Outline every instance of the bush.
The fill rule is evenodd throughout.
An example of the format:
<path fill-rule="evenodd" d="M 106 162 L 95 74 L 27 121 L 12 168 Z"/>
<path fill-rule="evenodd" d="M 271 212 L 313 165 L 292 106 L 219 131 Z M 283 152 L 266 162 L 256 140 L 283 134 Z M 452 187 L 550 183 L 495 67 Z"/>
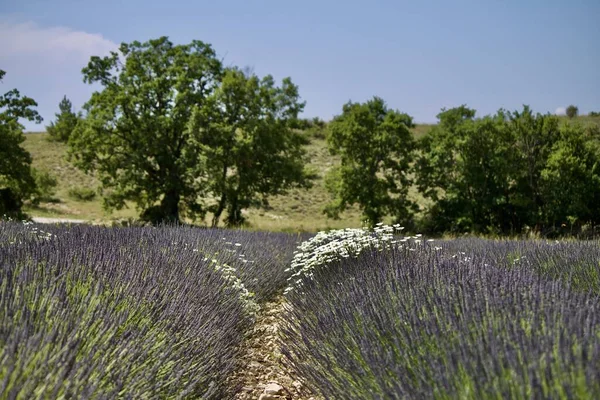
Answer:
<path fill-rule="evenodd" d="M 578 107 L 577 107 L 573 105 L 569 105 L 566 109 L 566 115 L 571 119 L 577 116 L 578 114 Z"/>
<path fill-rule="evenodd" d="M 21 209 L 23 204 L 20 198 L 16 196 L 13 190 L 9 187 L 7 188 L 0 188 L 0 220 L 7 219 L 14 219 L 21 220 L 26 218 L 26 216 Z"/>
<path fill-rule="evenodd" d="M 327 134 L 326 129 L 325 127 L 316 126 L 312 126 L 306 130 L 306 135 L 312 138 L 317 139 L 323 140 L 326 139 Z"/>
<path fill-rule="evenodd" d="M 73 198 L 80 201 L 91 201 L 95 199 L 96 194 L 95 190 L 92 189 L 87 187 L 73 187 L 68 190 L 68 195 Z"/>
<path fill-rule="evenodd" d="M 51 174 L 45 170 L 41 170 L 33 169 L 33 174 L 36 186 L 36 190 L 32 200 L 33 204 L 39 204 L 39 202 L 44 201 L 50 202 L 55 200 L 53 197 L 55 193 L 55 189 L 58 183 L 56 177 Z"/>
<path fill-rule="evenodd" d="M 508 112 L 501 110 L 494 116 L 474 118 L 475 111 L 461 107 L 445 111 L 438 115 L 440 122 L 420 142 L 413 170 L 418 188 L 424 197 L 431 200 L 419 222 L 425 233 L 444 233 L 523 234 L 530 227 L 540 234 L 560 231 L 560 226 L 574 220 L 570 225 L 576 228 L 585 224 L 596 225 L 600 224 L 600 181 L 597 124 L 560 123 L 558 116 L 535 114 L 527 105 L 522 111 Z"/>

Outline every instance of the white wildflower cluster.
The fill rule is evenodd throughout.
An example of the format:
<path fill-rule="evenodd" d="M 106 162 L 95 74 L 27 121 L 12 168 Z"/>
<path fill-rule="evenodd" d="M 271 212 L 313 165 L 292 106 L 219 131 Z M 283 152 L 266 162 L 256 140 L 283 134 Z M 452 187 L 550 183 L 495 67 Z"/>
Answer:
<path fill-rule="evenodd" d="M 218 259 L 218 252 L 211 256 L 205 254 L 204 262 L 209 261 L 216 271 L 220 272 L 227 283 L 238 292 L 239 298 L 242 302 L 246 310 L 250 315 L 255 316 L 259 312 L 260 308 L 259 304 L 256 302 L 254 293 L 249 291 L 237 274 L 237 269 L 226 263 L 221 263 Z M 226 248 L 224 252 L 233 253 L 237 253 L 242 245 L 239 243 L 228 242 L 226 238 L 223 238 L 226 245 L 231 246 L 231 248 Z M 183 242 L 178 245 L 183 245 L 184 250 L 190 250 L 194 252 L 199 252 L 200 250 L 196 247 Z M 238 259 L 243 263 L 253 263 L 254 261 L 247 259 L 245 255 L 242 253 L 238 255 Z M 177 242 L 172 242 L 173 244 L 179 244 Z"/>
<path fill-rule="evenodd" d="M 288 280 L 288 286 L 283 293 L 288 293 L 300 286 L 303 277 L 313 277 L 314 270 L 329 263 L 350 257 L 357 257 L 364 249 L 373 248 L 381 250 L 388 249 L 394 246 L 401 246 L 408 245 L 409 250 L 414 250 L 413 245 L 417 247 L 423 244 L 424 240 L 420 234 L 413 236 L 405 236 L 401 238 L 395 236 L 405 228 L 398 224 L 390 226 L 379 223 L 372 229 L 364 228 L 360 229 L 352 228 L 320 232 L 310 239 L 302 243 L 295 252 L 291 265 L 286 271 L 292 273 Z"/>
<path fill-rule="evenodd" d="M 33 225 L 34 223 L 31 221 L 22 221 L 23 225 L 26 227 L 26 231 L 30 234 L 38 239 L 43 240 L 50 240 L 57 235 L 55 235 L 49 232 L 46 232 Z M 21 240 L 18 239 L 18 236 L 9 241 L 9 244 L 22 244 Z"/>
<path fill-rule="evenodd" d="M 233 267 L 225 263 L 219 264 L 216 259 L 212 259 L 211 262 L 214 266 L 215 270 L 221 272 L 223 277 L 238 293 L 239 298 L 243 303 L 246 310 L 250 315 L 255 316 L 260 311 L 260 307 L 254 298 L 254 294 L 247 289 L 241 280 L 237 275 L 237 270 Z"/>
<path fill-rule="evenodd" d="M 512 260 L 512 266 L 516 266 L 518 265 L 523 266 L 527 266 L 531 267 L 532 265 L 527 257 L 528 256 L 522 255 L 524 256 L 517 257 Z"/>

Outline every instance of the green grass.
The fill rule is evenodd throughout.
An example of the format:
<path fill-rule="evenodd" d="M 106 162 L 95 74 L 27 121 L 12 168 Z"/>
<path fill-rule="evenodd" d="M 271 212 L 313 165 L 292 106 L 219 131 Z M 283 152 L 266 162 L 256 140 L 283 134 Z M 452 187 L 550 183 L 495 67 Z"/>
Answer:
<path fill-rule="evenodd" d="M 82 219 L 99 222 L 122 218 L 135 217 L 137 213 L 134 208 L 126 209 L 112 213 L 107 213 L 102 209 L 102 198 L 97 195 L 95 201 L 80 201 L 69 196 L 69 191 L 73 188 L 79 188 L 86 187 L 96 189 L 99 183 L 95 177 L 87 175 L 68 162 L 66 158 L 67 146 L 63 143 L 49 141 L 47 133 L 28 133 L 22 146 L 31 154 L 34 168 L 45 170 L 57 178 L 58 183 L 55 196 L 57 202 L 47 203 L 41 203 L 36 207 L 29 205 L 24 209 L 30 216 Z"/>

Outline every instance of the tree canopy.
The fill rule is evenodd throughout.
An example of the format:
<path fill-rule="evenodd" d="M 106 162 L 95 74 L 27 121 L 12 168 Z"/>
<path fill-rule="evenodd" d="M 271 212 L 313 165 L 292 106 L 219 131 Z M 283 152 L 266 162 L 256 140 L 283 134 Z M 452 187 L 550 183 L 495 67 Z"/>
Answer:
<path fill-rule="evenodd" d="M 222 66 L 211 46 L 196 40 L 186 45 L 175 45 L 165 37 L 142 43 L 121 44 L 119 51 L 102 58 L 94 56 L 83 70 L 84 82 L 100 84 L 104 89 L 94 93 L 84 107 L 87 112 L 85 120 L 76 127 L 69 142 L 71 156 L 77 166 L 88 172 L 95 172 L 100 179 L 106 208 L 123 208 L 131 200 L 142 212 L 142 218 L 152 222 L 179 221 L 181 215 L 193 218 L 204 215 L 205 211 L 198 199 L 205 193 L 206 183 L 202 178 L 206 162 L 202 155 L 200 143 L 192 139 L 188 126 L 195 107 L 203 104 L 216 88 L 222 72 Z"/>
<path fill-rule="evenodd" d="M 256 75 L 246 73 L 236 68 L 229 68 L 225 72 L 218 88 L 197 110 L 190 126 L 190 132 L 202 147 L 201 153 L 206 161 L 206 172 L 209 193 L 217 201 L 208 208 L 213 214 L 212 226 L 216 226 L 223 212 L 227 210 L 226 224 L 233 227 L 244 222 L 242 210 L 253 205 L 260 205 L 268 202 L 268 196 L 281 194 L 291 187 L 309 185 L 309 175 L 304 169 L 304 146 L 307 142 L 304 136 L 292 129 L 305 104 L 300 101 L 298 89 L 289 78 L 284 79 L 280 88 L 276 86 L 273 78 L 269 75 L 260 80 Z"/>
<path fill-rule="evenodd" d="M 412 160 L 415 143 L 410 129 L 413 125 L 412 118 L 408 115 L 388 108 L 381 98 L 376 97 L 364 103 L 348 103 L 344 105 L 342 114 L 335 117 L 328 127 L 327 141 L 330 152 L 341 157 L 340 166 L 332 170 L 328 176 L 327 185 L 334 198 L 324 211 L 327 215 L 335 218 L 350 205 L 358 204 L 368 224 L 373 225 L 381 221 L 384 216 L 389 215 L 393 216 L 397 222 L 409 222 L 416 206 L 407 196 L 412 182 L 409 173 L 409 168 Z"/>
<path fill-rule="evenodd" d="M 495 115 L 476 119 L 474 110 L 462 106 L 443 111 L 438 115 L 439 123 L 419 143 L 419 155 L 415 164 L 416 181 L 421 193 L 433 203 L 426 211 L 423 226 L 424 230 L 437 232 L 520 233 L 526 230 L 547 231 L 568 225 L 600 222 L 599 202 L 600 190 L 600 155 L 599 138 L 595 131 L 573 123 L 560 124 L 559 118 L 551 115 L 534 114 L 527 105 L 520 111 L 508 112 L 500 109 Z"/>
<path fill-rule="evenodd" d="M 35 180 L 31 166 L 31 155 L 20 145 L 25 139 L 23 134 L 24 126 L 18 122 L 20 118 L 39 123 L 43 120 L 34 108 L 38 104 L 32 99 L 22 95 L 16 88 L 0 96 L 0 218 L 5 215 L 11 217 L 22 218 L 21 212 L 22 202 L 36 191 Z M 5 75 L 5 71 L 0 70 L 0 83 Z"/>

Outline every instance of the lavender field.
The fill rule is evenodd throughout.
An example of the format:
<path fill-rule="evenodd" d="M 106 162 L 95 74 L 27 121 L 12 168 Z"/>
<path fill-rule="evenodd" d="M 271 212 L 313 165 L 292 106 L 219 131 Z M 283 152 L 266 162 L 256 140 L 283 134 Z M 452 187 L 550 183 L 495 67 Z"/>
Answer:
<path fill-rule="evenodd" d="M 10 222 L 0 224 L 0 399 L 72 398 L 83 399 L 237 399 L 243 385 L 231 377 L 247 366 L 242 356 L 252 328 L 266 304 L 278 298 L 284 304 L 278 317 L 281 364 L 318 398 L 331 399 L 508 399 L 600 399 L 600 244 L 596 241 L 492 241 L 480 239 L 429 241 L 420 236 L 404 236 L 398 227 L 379 226 L 373 232 L 361 229 L 320 233 L 315 236 L 174 227 L 146 228 L 106 228 L 86 226 L 48 226 Z M 272 398 L 297 398 L 282 392 Z"/>
<path fill-rule="evenodd" d="M 181 228 L 129 228 L 115 229 L 85 226 L 55 227 L 2 223 L 0 229 L 0 397 L 4 399 L 67 398 L 81 399 L 150 398 L 227 398 L 237 387 L 226 384 L 228 376 L 236 369 L 241 367 L 238 356 L 259 302 L 270 296 L 285 283 L 284 270 L 298 241 L 295 235 L 267 234 Z"/>

